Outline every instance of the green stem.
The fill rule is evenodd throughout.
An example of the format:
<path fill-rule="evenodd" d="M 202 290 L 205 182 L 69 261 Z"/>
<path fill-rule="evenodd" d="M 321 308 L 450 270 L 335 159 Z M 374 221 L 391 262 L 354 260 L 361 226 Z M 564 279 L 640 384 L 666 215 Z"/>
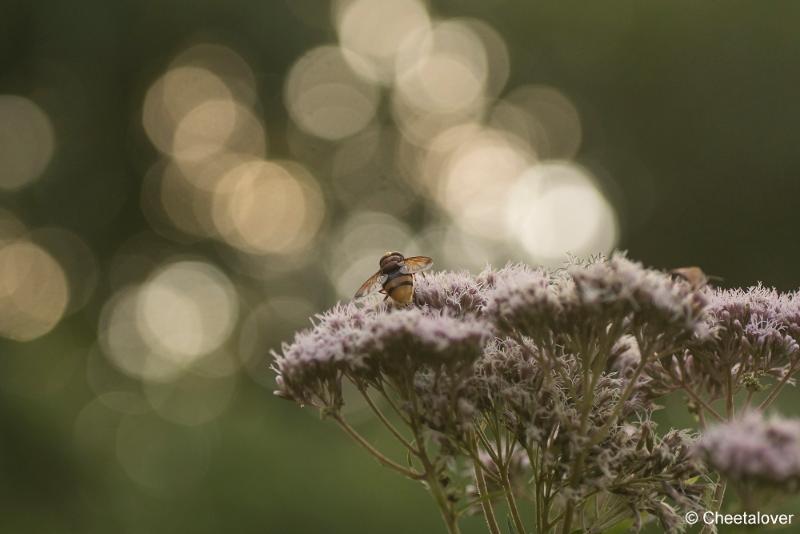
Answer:
<path fill-rule="evenodd" d="M 707 426 L 706 423 L 705 417 L 703 411 L 703 407 L 699 405 L 697 413 L 699 423 L 701 430 L 705 431 Z"/>
<path fill-rule="evenodd" d="M 538 533 L 543 534 L 546 530 L 545 526 L 547 521 L 545 508 L 544 506 L 542 476 L 541 470 L 542 464 L 538 459 L 538 455 L 534 454 L 532 449 L 529 445 L 525 445 L 524 447 L 532 469 L 533 474 L 535 501 L 536 523 Z"/>
<path fill-rule="evenodd" d="M 678 364 L 680 368 L 680 376 L 671 370 L 668 370 L 669 374 L 680 384 L 682 389 L 701 407 L 699 414 L 702 415 L 702 408 L 705 409 L 719 421 L 724 421 L 725 419 L 707 402 L 686 382 L 688 375 L 683 358 L 678 358 Z"/>
<path fill-rule="evenodd" d="M 774 402 L 781 390 L 789 380 L 795 372 L 800 364 L 800 357 L 798 357 L 792 364 L 790 368 L 782 378 L 772 389 L 768 395 L 759 406 L 759 410 L 765 410 Z"/>
<path fill-rule="evenodd" d="M 724 497 L 726 489 L 727 482 L 723 480 L 718 482 L 713 499 L 711 505 L 713 512 L 717 512 L 721 510 Z M 715 532 L 713 526 L 709 525 L 705 525 L 701 530 L 700 534 L 710 534 Z"/>
<path fill-rule="evenodd" d="M 622 394 L 618 400 L 615 407 L 610 416 L 592 437 L 589 443 L 589 447 L 599 444 L 606 436 L 612 425 L 616 423 L 618 418 L 622 412 L 625 404 L 629 399 L 633 392 L 639 377 L 643 371 L 650 358 L 653 353 L 646 345 L 641 344 L 642 349 L 640 362 L 635 370 L 633 375 L 629 380 Z"/>
<path fill-rule="evenodd" d="M 566 507 L 563 513 L 564 514 L 561 532 L 564 534 L 569 534 L 571 527 L 572 518 L 574 506 L 574 499 L 569 499 Z"/>
<path fill-rule="evenodd" d="M 479 440 L 492 461 L 497 465 L 499 465 L 501 461 L 497 455 L 485 434 L 480 428 L 475 428 L 476 434 Z"/>
<path fill-rule="evenodd" d="M 383 397 L 395 413 L 406 425 L 410 426 L 410 420 L 397 405 L 393 400 L 390 394 L 381 386 L 378 390 L 380 391 Z M 397 391 L 395 387 L 395 391 Z"/>
<path fill-rule="evenodd" d="M 369 395 L 364 389 L 358 388 L 361 394 L 378 418 L 395 438 L 411 452 L 416 455 L 418 452 L 416 448 L 409 442 L 405 438 L 388 419 L 374 402 Z"/>
<path fill-rule="evenodd" d="M 578 347 L 584 354 L 582 362 L 583 391 L 580 423 L 579 436 L 588 438 L 588 425 L 589 417 L 593 402 L 594 392 L 590 384 L 589 375 L 589 364 L 594 360 L 589 356 L 590 342 L 587 342 L 585 347 Z M 588 452 L 589 446 L 581 448 L 576 460 L 572 466 L 572 470 L 569 481 L 569 485 L 575 485 L 579 478 Z M 567 501 L 561 530 L 562 534 L 569 534 L 571 527 L 573 514 L 575 506 L 575 500 L 572 496 Z"/>
<path fill-rule="evenodd" d="M 748 411 L 750 407 L 754 393 L 753 389 L 748 389 L 743 406 L 743 411 Z"/>
<path fill-rule="evenodd" d="M 731 373 L 727 371 L 726 376 L 726 415 L 729 420 L 733 418 L 735 414 L 733 385 L 732 380 Z"/>
<path fill-rule="evenodd" d="M 449 534 L 460 534 L 460 531 L 457 520 L 457 514 L 455 514 L 442 489 L 434 469 L 426 457 L 424 461 L 427 475 L 426 480 L 433 495 L 440 509 L 441 514 Z"/>
<path fill-rule="evenodd" d="M 501 481 L 515 528 L 518 534 L 525 534 L 526 531 L 520 515 L 509 479 L 507 466 L 505 467 L 501 473 Z"/>
<path fill-rule="evenodd" d="M 425 478 L 425 474 L 407 468 L 399 464 L 388 458 L 376 449 L 338 414 L 332 414 L 331 416 L 344 431 L 349 435 L 360 445 L 377 459 L 379 463 L 398 472 L 411 479 L 416 480 L 421 480 Z"/>
<path fill-rule="evenodd" d="M 488 489 L 483 472 L 483 468 L 476 454 L 473 461 L 474 465 L 475 477 L 484 517 L 491 534 L 500 534 L 500 531 L 489 495 Z M 473 438 L 473 446 L 476 445 Z"/>
<path fill-rule="evenodd" d="M 725 421 L 725 418 L 708 403 L 704 400 L 687 384 L 682 382 L 682 387 L 687 394 L 688 395 L 704 409 L 716 419 L 720 422 Z"/>
<path fill-rule="evenodd" d="M 449 534 L 460 534 L 460 530 L 458 524 L 458 515 L 445 494 L 440 481 L 436 467 L 429 457 L 419 422 L 416 416 L 419 412 L 416 394 L 412 385 L 407 385 L 406 389 L 406 393 L 413 406 L 410 416 L 410 425 L 417 445 L 418 457 L 423 466 L 425 479 L 429 489 L 440 510 L 440 512 Z"/>

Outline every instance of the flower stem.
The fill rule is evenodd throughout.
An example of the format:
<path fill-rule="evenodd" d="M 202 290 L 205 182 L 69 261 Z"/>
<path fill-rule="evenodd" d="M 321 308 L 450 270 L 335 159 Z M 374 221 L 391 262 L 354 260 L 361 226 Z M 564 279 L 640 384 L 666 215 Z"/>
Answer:
<path fill-rule="evenodd" d="M 499 534 L 501 532 L 497 523 L 493 507 L 490 499 L 487 484 L 483 473 L 483 469 L 477 457 L 473 461 L 474 465 L 475 477 L 483 512 L 489 531 L 493 534 Z"/>
<path fill-rule="evenodd" d="M 583 385 L 582 406 L 581 411 L 579 437 L 588 439 L 588 427 L 589 417 L 593 403 L 594 395 L 594 391 L 590 384 L 589 367 L 589 363 L 593 360 L 588 356 L 590 345 L 587 341 L 585 347 L 578 347 L 583 355 L 582 371 Z M 569 485 L 575 485 L 579 480 L 590 445 L 581 448 L 575 461 L 572 465 L 572 469 L 569 481 Z M 564 516 L 561 530 L 562 534 L 569 534 L 571 527 L 576 501 L 574 497 L 570 497 L 567 502 L 564 512 Z M 633 376 L 632 383 L 636 380 L 637 376 Z M 594 383 L 594 376 L 590 379 Z M 640 367 L 644 366 L 642 361 Z"/>
<path fill-rule="evenodd" d="M 732 380 L 731 373 L 727 371 L 726 376 L 726 413 L 727 419 L 731 419 L 735 416 L 734 395 L 733 381 Z"/>
<path fill-rule="evenodd" d="M 393 436 L 411 452 L 416 455 L 418 452 L 416 448 L 406 439 L 387 418 L 380 409 L 374 402 L 369 395 L 366 390 L 359 388 L 361 394 L 377 417 L 380 420 Z"/>
<path fill-rule="evenodd" d="M 435 468 L 429 458 L 421 441 L 420 444 L 420 458 L 425 469 L 425 477 L 430 491 L 437 503 L 449 534 L 459 534 L 460 532 L 457 520 L 457 516 L 443 491 Z"/>
<path fill-rule="evenodd" d="M 525 445 L 524 448 L 533 472 L 534 492 L 535 497 L 534 501 L 536 517 L 536 532 L 539 534 L 545 534 L 548 530 L 547 526 L 549 512 L 544 503 L 545 499 L 543 494 L 544 486 L 542 478 L 542 468 L 544 453 L 541 449 L 537 450 L 542 454 L 542 461 L 538 461 L 538 456 L 533 451 L 531 445 Z"/>
<path fill-rule="evenodd" d="M 520 534 L 525 534 L 526 531 L 519 512 L 508 475 L 508 468 L 507 466 L 502 469 L 500 476 L 505 495 L 516 531 Z"/>
<path fill-rule="evenodd" d="M 716 419 L 720 422 L 725 421 L 725 418 L 708 403 L 704 400 L 686 383 L 682 382 L 682 388 L 693 400 L 699 404 L 702 409 L 704 409 Z"/>
<path fill-rule="evenodd" d="M 722 505 L 726 489 L 727 482 L 723 480 L 719 481 L 715 491 L 711 505 L 712 510 L 710 511 L 718 512 L 722 509 Z M 715 532 L 713 526 L 705 525 L 702 529 L 700 534 L 710 534 Z"/>
<path fill-rule="evenodd" d="M 384 455 L 373 446 L 351 426 L 338 414 L 332 414 L 331 416 L 343 430 L 365 449 L 377 459 L 379 463 L 398 472 L 403 475 L 414 480 L 420 480 L 425 478 L 425 474 L 407 468 L 395 462 Z"/>
<path fill-rule="evenodd" d="M 680 368 L 680 374 L 670 371 L 669 370 L 670 375 L 678 382 L 680 383 L 681 387 L 691 399 L 695 401 L 699 406 L 698 414 L 702 417 L 702 409 L 704 409 L 722 423 L 725 419 L 687 383 L 688 373 L 683 359 L 678 357 L 678 364 Z M 703 425 L 705 429 L 705 421 L 702 421 Z"/>
<path fill-rule="evenodd" d="M 753 389 L 748 389 L 743 406 L 742 410 L 744 411 L 748 411 L 750 407 L 754 393 Z"/>
<path fill-rule="evenodd" d="M 698 420 L 700 427 L 701 430 L 705 431 L 707 427 L 707 426 L 704 413 L 702 407 L 698 407 L 697 414 Z"/>
<path fill-rule="evenodd" d="M 416 416 L 419 412 L 416 394 L 412 385 L 407 385 L 406 392 L 413 408 L 410 418 L 410 425 L 417 448 L 417 456 L 422 464 L 424 471 L 423 479 L 427 482 L 429 490 L 437 503 L 449 534 L 460 534 L 458 523 L 458 515 L 445 494 L 440 481 L 436 467 L 429 457 L 424 438 L 421 431 L 421 426 Z"/>
<path fill-rule="evenodd" d="M 633 392 L 639 377 L 650 360 L 654 352 L 645 344 L 637 340 L 642 348 L 642 352 L 640 362 L 618 400 L 614 409 L 609 417 L 591 438 L 589 443 L 589 447 L 599 444 L 606 436 L 611 428 L 617 421 L 624 408 L 625 404 L 629 399 Z"/>
<path fill-rule="evenodd" d="M 397 405 L 393 400 L 391 395 L 389 393 L 385 388 L 381 386 L 379 390 L 384 398 L 392 409 L 401 420 L 408 426 L 410 426 L 410 420 Z"/>
<path fill-rule="evenodd" d="M 763 411 L 767 409 L 777 397 L 781 390 L 789 380 L 795 372 L 800 362 L 800 357 L 795 359 L 795 360 L 782 378 L 772 389 L 768 395 L 759 406 L 759 410 Z"/>

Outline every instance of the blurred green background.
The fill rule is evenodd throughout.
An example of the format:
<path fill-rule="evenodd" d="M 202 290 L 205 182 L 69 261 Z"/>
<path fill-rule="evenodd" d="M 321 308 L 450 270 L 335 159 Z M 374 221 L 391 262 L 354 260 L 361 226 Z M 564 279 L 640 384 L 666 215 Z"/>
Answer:
<path fill-rule="evenodd" d="M 567 252 L 583 254 L 621 248 L 651 267 L 699 265 L 732 287 L 760 282 L 786 290 L 799 286 L 800 153 L 797 149 L 800 5 L 795 2 L 439 1 L 206 0 L 0 1 L 0 533 L 441 532 L 438 515 L 423 489 L 382 469 L 327 422 L 271 395 L 270 353 L 318 312 L 354 292 L 387 248 L 434 256 L 439 267 L 471 269 L 512 260 L 558 264 Z M 678 398 L 660 416 L 664 424 L 691 424 Z M 387 441 L 356 405 L 351 416 L 365 434 Z M 464 531 L 481 531 L 477 518 Z M 796 413 L 788 399 L 782 411 Z"/>

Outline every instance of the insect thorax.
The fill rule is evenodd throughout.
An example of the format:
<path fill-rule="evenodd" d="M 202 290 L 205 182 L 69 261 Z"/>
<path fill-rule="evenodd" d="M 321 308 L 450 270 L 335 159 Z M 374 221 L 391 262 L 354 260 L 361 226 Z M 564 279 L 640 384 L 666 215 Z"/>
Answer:
<path fill-rule="evenodd" d="M 394 261 L 394 258 L 386 261 L 382 261 L 380 271 L 383 274 L 392 276 L 400 272 L 401 263 L 398 261 Z"/>
<path fill-rule="evenodd" d="M 386 274 L 399 265 L 403 260 L 404 256 L 398 252 L 388 252 L 382 256 L 379 261 L 379 265 L 382 273 Z"/>

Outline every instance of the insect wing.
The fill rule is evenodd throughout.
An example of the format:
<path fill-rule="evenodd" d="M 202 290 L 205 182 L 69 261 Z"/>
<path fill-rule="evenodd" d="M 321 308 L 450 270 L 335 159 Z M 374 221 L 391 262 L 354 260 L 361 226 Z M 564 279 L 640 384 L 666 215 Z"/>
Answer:
<path fill-rule="evenodd" d="M 382 283 L 385 282 L 386 276 L 379 271 L 378 271 L 363 283 L 356 293 L 354 298 L 359 298 L 373 292 L 378 290 Z"/>
<path fill-rule="evenodd" d="M 405 258 L 400 271 L 404 274 L 411 274 L 424 271 L 428 269 L 433 265 L 433 261 L 430 257 L 422 256 L 415 256 L 413 257 Z"/>

